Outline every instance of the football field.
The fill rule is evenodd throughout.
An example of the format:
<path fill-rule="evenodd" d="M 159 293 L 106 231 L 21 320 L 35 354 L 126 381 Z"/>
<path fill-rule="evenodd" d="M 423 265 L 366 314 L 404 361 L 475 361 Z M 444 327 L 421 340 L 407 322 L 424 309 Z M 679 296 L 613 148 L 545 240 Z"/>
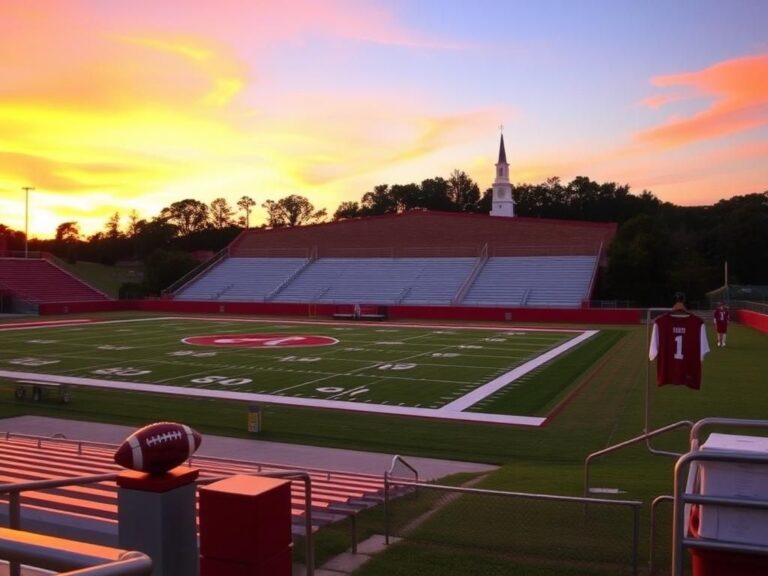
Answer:
<path fill-rule="evenodd" d="M 6 325 L 0 328 L 0 377 L 22 386 L 68 386 L 76 399 L 76 387 L 94 387 L 261 403 L 282 404 L 447 419 L 538 426 L 544 422 L 553 398 L 563 394 L 572 382 L 561 382 L 538 402 L 523 401 L 543 385 L 536 373 L 558 361 L 598 333 L 592 330 L 426 326 L 353 322 L 346 323 L 170 317 L 101 321 L 85 320 L 42 322 L 37 325 Z"/>

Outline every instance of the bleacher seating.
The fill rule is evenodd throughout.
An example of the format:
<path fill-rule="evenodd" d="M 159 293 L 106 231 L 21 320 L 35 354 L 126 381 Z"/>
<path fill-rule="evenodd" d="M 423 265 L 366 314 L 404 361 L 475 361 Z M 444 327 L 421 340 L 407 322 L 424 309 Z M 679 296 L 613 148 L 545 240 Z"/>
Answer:
<path fill-rule="evenodd" d="M 174 296 L 183 300 L 222 300 L 250 302 L 395 305 L 432 306 L 476 306 L 579 307 L 591 297 L 590 291 L 600 268 L 606 268 L 605 251 L 615 233 L 617 224 L 531 218 L 503 218 L 477 214 L 448 213 L 416 210 L 400 214 L 348 219 L 315 225 L 244 231 L 227 249 L 228 259 L 213 267 Z M 272 275 L 268 268 L 285 261 L 302 262 Z"/>
<path fill-rule="evenodd" d="M 34 303 L 57 302 L 73 302 L 109 300 L 108 296 L 86 284 L 59 267 L 44 259 L 36 258 L 0 258 L 0 286 L 22 300 Z"/>
<path fill-rule="evenodd" d="M 260 301 L 264 300 L 307 263 L 305 258 L 235 258 L 223 259 L 214 267 L 185 286 L 175 295 L 175 299 L 186 300 Z"/>
<path fill-rule="evenodd" d="M 330 303 L 363 302 L 378 304 L 448 304 L 474 263 L 474 258 L 322 258 L 313 262 L 279 293 L 277 300 L 285 302 L 325 302 Z"/>
<path fill-rule="evenodd" d="M 224 260 L 185 287 L 176 295 L 176 299 L 189 300 L 310 302 L 346 304 L 358 302 L 370 304 L 449 305 L 478 262 L 477 258 L 322 258 L 311 261 L 299 258 L 255 258 L 237 257 Z M 531 256 L 527 257 L 491 257 L 484 263 L 460 305 L 481 306 L 577 307 L 587 298 L 596 265 L 596 256 Z"/>
<path fill-rule="evenodd" d="M 383 496 L 384 483 L 382 477 L 369 474 L 341 472 L 328 470 L 310 470 L 274 464 L 195 456 L 190 464 L 200 470 L 200 479 L 204 480 L 237 474 L 255 474 L 273 471 L 300 471 L 309 473 L 312 481 L 312 520 L 315 528 L 346 518 L 360 510 L 381 503 Z M 0 484 L 6 484 L 120 472 L 113 460 L 116 446 L 8 435 L 0 438 Z M 97 536 L 106 544 L 114 543 L 116 535 L 117 511 L 117 486 L 112 480 L 90 485 L 62 487 L 48 490 L 22 492 L 22 524 L 34 523 L 39 530 L 46 526 L 60 534 L 63 527 L 76 525 L 78 529 Z M 301 535 L 304 529 L 305 503 L 303 482 L 295 480 L 292 484 L 292 510 L 294 534 Z M 0 504 L 0 516 L 7 517 L 7 503 Z"/>
<path fill-rule="evenodd" d="M 589 289 L 596 264 L 594 256 L 540 256 L 536 257 L 490 257 L 468 291 L 462 303 L 466 305 L 532 307 L 578 307 L 584 299 L 589 297 Z"/>

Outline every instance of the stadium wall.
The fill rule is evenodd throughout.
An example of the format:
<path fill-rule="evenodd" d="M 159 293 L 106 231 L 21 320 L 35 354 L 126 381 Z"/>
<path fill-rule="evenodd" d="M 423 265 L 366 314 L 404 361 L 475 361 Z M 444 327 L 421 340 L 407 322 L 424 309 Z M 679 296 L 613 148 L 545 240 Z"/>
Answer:
<path fill-rule="evenodd" d="M 336 304 L 281 303 L 200 301 L 196 302 L 158 299 L 154 300 L 125 300 L 97 302 L 47 303 L 39 305 L 39 315 L 52 315 L 114 311 L 140 311 L 179 314 L 241 314 L 308 317 L 313 316 L 330 318 L 340 308 Z M 589 324 L 637 324 L 642 322 L 642 309 L 558 309 L 407 306 L 388 306 L 387 310 L 389 319 L 405 320 L 410 319 L 435 320 L 564 323 Z"/>
<path fill-rule="evenodd" d="M 751 327 L 768 334 L 768 315 L 762 314 L 748 310 L 737 310 L 735 314 L 735 320 L 743 324 Z"/>

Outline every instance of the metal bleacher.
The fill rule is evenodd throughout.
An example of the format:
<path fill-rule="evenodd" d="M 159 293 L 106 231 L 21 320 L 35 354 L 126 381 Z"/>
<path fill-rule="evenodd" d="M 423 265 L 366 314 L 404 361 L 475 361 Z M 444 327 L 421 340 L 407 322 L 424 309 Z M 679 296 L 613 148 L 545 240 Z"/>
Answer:
<path fill-rule="evenodd" d="M 175 299 L 184 300 L 263 301 L 308 262 L 306 258 L 253 258 L 231 257 L 223 260 L 214 267 L 182 288 L 176 295 Z"/>
<path fill-rule="evenodd" d="M 43 258 L 0 258 L 0 286 L 23 300 L 34 303 L 55 302 L 75 302 L 109 300 L 108 296 L 85 283 L 51 262 Z"/>
<path fill-rule="evenodd" d="M 597 262 L 597 256 L 569 255 L 559 256 L 494 257 L 481 260 L 473 257 L 395 258 L 266 258 L 232 257 L 225 259 L 176 293 L 176 299 L 183 300 L 306 302 L 341 304 L 360 302 L 371 304 L 502 306 L 531 307 L 578 307 L 588 298 Z M 460 291 L 465 296 L 459 302 L 455 299 Z M 468 287 L 465 293 L 462 288 L 466 283 Z"/>
<path fill-rule="evenodd" d="M 529 257 L 490 257 L 469 289 L 462 303 L 466 305 L 478 305 L 491 306 L 498 305 L 540 307 L 578 307 L 588 294 L 596 261 L 596 256 L 533 256 Z"/>
<path fill-rule="evenodd" d="M 280 293 L 277 299 L 284 302 L 315 302 L 342 303 L 362 301 L 373 304 L 417 303 L 422 304 L 447 304 L 474 263 L 474 258 L 322 258 L 312 262 L 287 286 Z"/>
<path fill-rule="evenodd" d="M 117 541 L 117 486 L 111 478 L 84 485 L 71 485 L 42 490 L 28 490 L 21 493 L 21 527 L 44 533 L 89 540 L 99 544 L 114 545 Z M 313 530 L 337 521 L 354 517 L 357 512 L 380 503 L 383 499 L 384 481 L 382 476 L 297 467 L 210 457 L 195 457 L 187 463 L 200 471 L 199 483 L 236 474 L 264 474 L 284 472 L 303 472 L 311 477 L 311 515 Z M 5 434 L 0 437 L 0 488 L 40 480 L 58 480 L 77 477 L 116 474 L 121 470 L 112 459 L 117 446 L 99 443 L 79 442 L 55 438 Z M 294 535 L 304 535 L 306 510 L 304 482 L 292 481 L 292 510 Z M 9 519 L 8 504 L 3 501 L 0 505 L 0 518 Z"/>

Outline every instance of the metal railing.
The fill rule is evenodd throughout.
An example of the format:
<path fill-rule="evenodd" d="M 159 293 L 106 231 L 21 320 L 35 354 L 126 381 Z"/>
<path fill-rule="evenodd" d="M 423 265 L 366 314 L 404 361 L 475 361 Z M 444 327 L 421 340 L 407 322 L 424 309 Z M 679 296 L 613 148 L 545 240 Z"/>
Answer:
<path fill-rule="evenodd" d="M 305 260 L 300 267 L 299 267 L 287 276 L 280 284 L 267 294 L 265 295 L 263 300 L 267 302 L 271 301 L 302 273 L 306 270 L 306 268 L 316 260 L 316 251 L 312 253 L 315 257 L 311 257 Z"/>
<path fill-rule="evenodd" d="M 162 295 L 174 294 L 185 287 L 189 283 L 193 281 L 196 277 L 215 265 L 220 261 L 226 258 L 229 253 L 228 248 L 224 248 L 207 260 L 203 262 L 161 291 Z"/>
<path fill-rule="evenodd" d="M 678 428 L 687 427 L 692 427 L 693 423 L 689 421 L 680 421 L 640 435 L 633 438 L 598 451 L 589 454 L 585 460 L 584 467 L 584 498 L 591 492 L 591 483 L 590 466 L 593 460 L 624 448 L 650 439 L 651 438 Z"/>
<path fill-rule="evenodd" d="M 487 242 L 483 247 L 472 270 L 468 274 L 460 286 L 451 300 L 451 305 L 458 305 L 463 301 L 470 288 L 490 257 Z"/>
<path fill-rule="evenodd" d="M 0 485 L 0 494 L 8 494 L 8 519 L 10 530 L 21 530 L 21 494 L 26 491 L 39 490 L 97 483 L 104 481 L 113 481 L 118 477 L 117 473 L 85 476 L 53 480 L 42 480 Z M 9 557 L 10 561 L 10 576 L 20 576 L 21 571 L 19 561 Z"/>
<path fill-rule="evenodd" d="M 66 570 L 59 576 L 148 576 L 152 571 L 152 561 L 146 554 L 136 551 L 127 551 L 100 546 L 97 551 L 93 546 L 81 542 L 46 536 L 15 530 L 0 528 L 0 558 L 10 561 L 11 571 L 22 564 L 29 565 L 48 570 Z"/>
<path fill-rule="evenodd" d="M 626 570 L 635 576 L 639 573 L 640 516 L 643 502 L 631 500 L 620 500 L 515 492 L 458 487 L 403 480 L 387 482 L 387 489 L 417 488 L 419 497 L 445 494 L 445 501 L 431 507 L 428 520 L 420 523 L 412 518 L 407 519 L 402 534 L 410 542 L 421 541 L 491 550 L 509 557 L 510 562 L 532 563 L 536 565 L 551 561 L 561 564 L 575 562 L 605 564 L 612 561 L 621 574 Z M 616 528 L 615 519 L 607 512 L 612 509 L 628 509 L 631 513 L 631 524 L 626 525 L 632 535 L 627 538 Z M 385 542 L 389 543 L 392 527 L 388 521 L 385 525 Z M 555 546 L 551 540 L 558 540 L 555 529 L 563 534 L 569 534 L 569 539 L 561 538 Z M 393 499 L 386 495 L 385 508 L 394 507 Z M 548 544 L 541 545 L 541 532 L 548 533 Z M 574 504 L 573 508 L 566 511 L 566 504 Z M 387 510 L 386 514 L 389 519 L 394 512 Z M 584 515 L 583 510 L 588 507 L 590 514 Z M 606 541 L 612 537 L 616 544 Z"/>
<path fill-rule="evenodd" d="M 674 499 L 671 576 L 682 576 L 684 563 L 683 548 L 702 550 L 755 554 L 768 556 L 768 546 L 746 543 L 740 543 L 704 538 L 691 537 L 688 533 L 687 516 L 684 510 L 686 505 L 693 504 L 768 511 L 768 500 L 760 500 L 751 498 L 702 495 L 689 492 L 685 488 L 689 484 L 683 476 L 693 466 L 702 462 L 741 464 L 756 464 L 768 466 L 768 454 L 715 450 L 700 450 L 685 454 L 676 463 L 674 477 Z M 768 557 L 765 564 L 768 566 Z"/>
<path fill-rule="evenodd" d="M 702 429 L 709 426 L 751 428 L 768 428 L 768 420 L 735 419 L 729 418 L 712 417 L 702 419 L 696 422 L 691 429 L 690 434 L 690 440 L 691 450 L 696 450 L 700 448 L 700 437 Z"/>
<path fill-rule="evenodd" d="M 586 292 L 586 296 L 587 300 L 591 299 L 600 266 L 600 261 L 602 257 L 603 249 L 603 242 L 601 241 L 598 248 L 597 253 L 595 257 L 595 263 L 593 267 L 592 273 L 590 277 L 590 281 Z"/>

